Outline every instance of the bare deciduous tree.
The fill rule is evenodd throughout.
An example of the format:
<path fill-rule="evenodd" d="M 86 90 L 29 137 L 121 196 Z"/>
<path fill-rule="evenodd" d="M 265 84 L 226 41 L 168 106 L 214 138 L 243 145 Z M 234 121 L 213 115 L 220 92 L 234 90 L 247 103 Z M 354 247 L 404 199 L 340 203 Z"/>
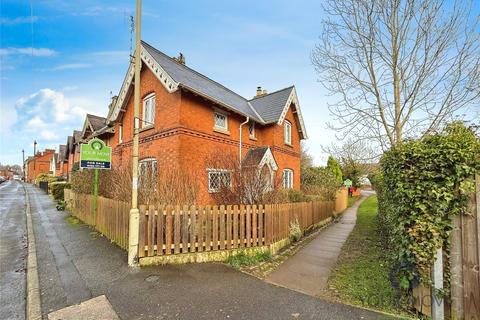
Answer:
<path fill-rule="evenodd" d="M 211 194 L 217 204 L 259 204 L 281 202 L 286 202 L 285 197 L 279 195 L 280 181 L 273 172 L 270 171 L 266 164 L 260 170 L 257 163 L 242 163 L 240 166 L 237 154 L 221 152 L 212 152 L 206 159 L 207 167 L 212 168 L 225 170 L 228 174 L 228 178 L 221 180 L 217 190 Z"/>
<path fill-rule="evenodd" d="M 339 99 L 328 107 L 336 122 L 330 127 L 358 138 L 377 142 L 384 150 L 408 137 L 417 137 L 435 130 L 449 120 L 472 107 L 477 107 L 480 100 L 480 47 L 479 16 L 472 13 L 471 7 L 478 2 L 456 1 L 452 3 L 440 0 L 327 0 L 324 9 L 328 17 L 323 22 L 323 31 L 319 43 L 312 53 L 312 61 L 319 75 L 319 80 L 330 93 Z"/>

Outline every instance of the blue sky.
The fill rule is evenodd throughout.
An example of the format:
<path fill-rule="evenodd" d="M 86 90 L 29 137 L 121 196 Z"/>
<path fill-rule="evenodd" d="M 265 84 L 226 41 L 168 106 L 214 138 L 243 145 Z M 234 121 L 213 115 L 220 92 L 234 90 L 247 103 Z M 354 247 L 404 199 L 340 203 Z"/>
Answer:
<path fill-rule="evenodd" d="M 21 150 L 25 148 L 27 156 L 33 154 L 33 139 L 37 140 L 39 148 L 58 147 L 74 129 L 81 129 L 86 112 L 105 116 L 111 93 L 117 94 L 128 66 L 130 45 L 129 15 L 135 14 L 135 1 L 95 1 L 91 0 L 73 1 L 52 0 L 32 2 L 1 0 L 1 39 L 0 50 L 1 72 L 0 163 L 21 163 Z M 253 97 L 257 85 L 272 91 L 296 84 L 309 138 L 306 143 L 316 162 L 321 165 L 326 160 L 319 145 L 332 143 L 335 134 L 325 127 L 329 119 L 326 93 L 317 81 L 309 57 L 320 33 L 322 12 L 320 1 L 302 1 L 301 5 L 294 1 L 162 1 L 144 0 L 143 4 L 142 39 L 173 57 L 182 51 L 188 65 L 246 97 Z"/>

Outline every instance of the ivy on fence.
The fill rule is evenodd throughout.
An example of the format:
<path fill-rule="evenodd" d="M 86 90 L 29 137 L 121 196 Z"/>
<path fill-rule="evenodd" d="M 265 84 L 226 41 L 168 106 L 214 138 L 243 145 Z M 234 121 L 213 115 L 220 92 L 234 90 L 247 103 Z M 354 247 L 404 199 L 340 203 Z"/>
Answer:
<path fill-rule="evenodd" d="M 450 246 L 449 237 L 452 230 L 452 216 L 466 213 L 469 194 L 474 190 L 474 175 L 480 171 L 480 141 L 473 131 L 459 122 L 453 122 L 442 133 L 426 136 L 419 140 L 409 141 L 399 144 L 384 154 L 381 160 L 382 171 L 379 188 L 379 223 L 382 235 L 396 263 L 398 280 L 403 288 L 410 288 L 414 282 L 420 281 L 426 285 L 430 285 L 430 270 L 435 258 L 435 251 L 442 246 L 448 256 Z M 445 288 L 449 289 L 449 267 L 447 263 L 446 267 Z"/>

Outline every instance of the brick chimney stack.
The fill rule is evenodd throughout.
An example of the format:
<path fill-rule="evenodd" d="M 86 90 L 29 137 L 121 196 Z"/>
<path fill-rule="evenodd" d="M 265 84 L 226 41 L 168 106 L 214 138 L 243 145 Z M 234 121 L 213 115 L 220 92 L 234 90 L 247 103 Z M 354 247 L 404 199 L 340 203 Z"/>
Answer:
<path fill-rule="evenodd" d="M 263 89 L 263 91 L 261 86 L 258 86 L 257 88 L 255 97 L 261 97 L 267 95 L 267 90 Z"/>

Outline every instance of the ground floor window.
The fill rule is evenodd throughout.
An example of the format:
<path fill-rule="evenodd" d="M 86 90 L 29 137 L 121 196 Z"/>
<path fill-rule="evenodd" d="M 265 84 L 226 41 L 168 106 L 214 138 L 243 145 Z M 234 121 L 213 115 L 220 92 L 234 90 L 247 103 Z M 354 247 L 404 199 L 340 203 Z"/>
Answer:
<path fill-rule="evenodd" d="M 208 169 L 208 189 L 210 193 L 214 193 L 218 192 L 223 188 L 227 187 L 228 189 L 231 185 L 231 173 L 229 170 L 221 169 Z"/>
<path fill-rule="evenodd" d="M 146 158 L 139 161 L 138 172 L 139 181 L 139 185 L 144 186 L 149 185 L 156 182 L 157 174 L 158 173 L 157 168 L 157 160 L 154 158 Z"/>
<path fill-rule="evenodd" d="M 289 169 L 284 169 L 283 172 L 283 187 L 286 188 L 293 188 L 293 170 Z"/>

